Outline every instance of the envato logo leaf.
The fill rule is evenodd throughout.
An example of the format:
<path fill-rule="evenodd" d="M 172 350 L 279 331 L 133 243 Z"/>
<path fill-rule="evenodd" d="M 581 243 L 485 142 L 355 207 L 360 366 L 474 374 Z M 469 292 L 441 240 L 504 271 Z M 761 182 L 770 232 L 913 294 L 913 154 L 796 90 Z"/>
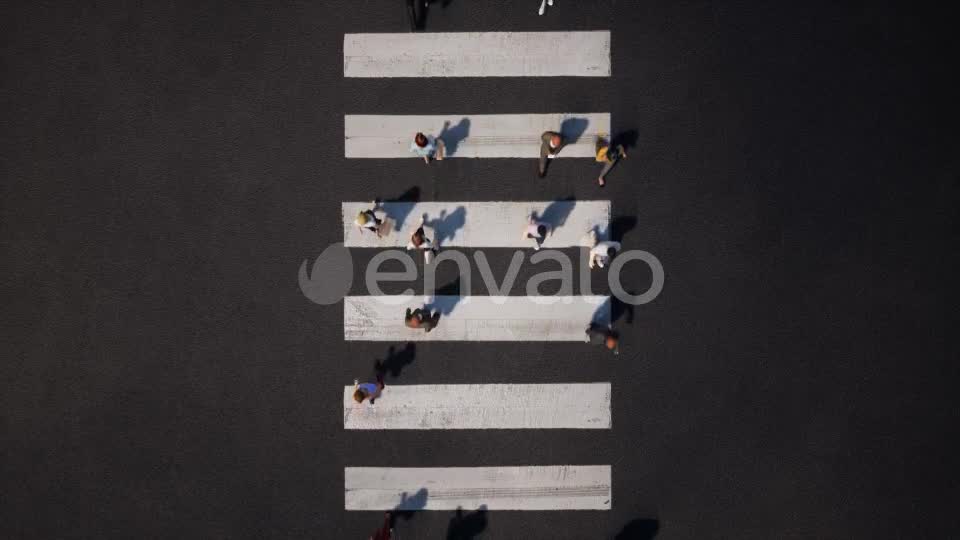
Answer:
<path fill-rule="evenodd" d="M 353 263 L 348 249 L 344 247 L 343 243 L 336 243 L 327 247 L 315 260 L 308 276 L 307 269 L 308 260 L 304 260 L 299 269 L 298 279 L 301 290 L 306 297 L 313 302 L 320 305 L 329 305 L 337 303 L 344 298 L 349 291 L 352 284 L 353 272 Z"/>

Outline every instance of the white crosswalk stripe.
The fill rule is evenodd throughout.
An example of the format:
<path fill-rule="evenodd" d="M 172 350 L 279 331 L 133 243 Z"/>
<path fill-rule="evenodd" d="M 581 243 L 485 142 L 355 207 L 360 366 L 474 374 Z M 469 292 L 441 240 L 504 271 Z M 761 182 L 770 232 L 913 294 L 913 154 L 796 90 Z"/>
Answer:
<path fill-rule="evenodd" d="M 345 510 L 439 510 L 474 509 L 484 506 L 490 510 L 609 510 L 611 505 L 611 468 L 607 465 L 564 465 L 554 466 L 447 468 L 408 468 L 346 467 L 345 472 Z"/>
<path fill-rule="evenodd" d="M 605 239 L 608 233 L 611 209 L 609 201 L 539 201 L 527 202 L 490 201 L 486 202 L 398 202 L 380 203 L 375 211 L 376 215 L 385 222 L 381 238 L 369 231 L 361 231 L 354 223 L 358 213 L 375 207 L 371 202 L 342 202 L 342 218 L 345 247 L 405 248 L 421 217 L 427 215 L 424 225 L 426 235 L 442 248 L 456 247 L 469 248 L 534 248 L 534 242 L 523 235 L 531 215 L 553 227 L 553 231 L 544 241 L 543 248 L 589 247 L 589 231 L 595 231 L 599 239 Z"/>
<path fill-rule="evenodd" d="M 611 75 L 610 31 L 573 31 L 569 32 L 480 32 L 458 33 L 362 33 L 344 35 L 344 77 L 384 78 L 395 77 L 545 77 L 552 76 L 607 77 Z"/>
<path fill-rule="evenodd" d="M 350 296 L 344 299 L 344 338 L 348 341 L 522 341 L 526 342 L 551 341 L 584 342 L 586 328 L 591 324 L 606 324 L 610 319 L 610 298 L 603 296 L 550 296 L 538 297 L 516 296 L 435 296 L 426 298 L 417 296 Z M 439 324 L 430 332 L 406 327 L 404 321 L 405 310 L 425 307 L 441 314 Z"/>
<path fill-rule="evenodd" d="M 542 134 L 546 131 L 554 131 L 562 133 L 567 143 L 557 157 L 562 158 L 594 158 L 596 151 L 595 143 L 598 136 L 610 134 L 610 113 L 555 113 L 551 114 L 497 114 L 421 115 L 344 115 L 345 158 L 411 158 L 418 157 L 409 150 L 416 131 L 444 140 L 447 158 L 525 158 L 538 159 Z"/>
<path fill-rule="evenodd" d="M 530 384 L 394 384 L 390 380 L 375 401 L 355 402 L 353 385 L 342 388 L 344 430 L 375 431 L 380 441 L 392 430 L 479 430 L 612 429 L 610 382 Z M 502 32 L 345 34 L 343 44 L 344 78 L 508 77 L 610 77 L 610 31 L 571 31 L 567 32 Z M 531 454 L 527 466 L 481 467 L 344 467 L 344 508 L 349 511 L 418 510 L 610 510 L 612 503 L 611 465 L 534 465 L 544 458 Z M 351 296 L 344 298 L 343 327 L 345 341 L 583 342 L 590 324 L 607 325 L 611 319 L 611 299 L 604 296 L 373 296 Z M 342 203 L 343 242 L 347 248 L 405 248 L 423 216 L 425 233 L 443 255 L 447 248 L 532 249 L 536 243 L 523 235 L 531 217 L 554 228 L 541 247 L 559 249 L 589 246 L 610 236 L 611 201 L 531 201 Z M 398 115 L 344 114 L 344 157 L 348 159 L 385 159 L 416 158 L 410 149 L 414 133 L 421 132 L 444 141 L 446 158 L 502 158 L 539 159 L 542 132 L 559 131 L 567 143 L 557 158 L 594 158 L 596 137 L 611 135 L 611 113 L 455 114 Z M 438 325 L 429 332 L 404 325 L 406 309 L 425 308 L 439 314 Z M 381 236 L 355 227 L 357 213 L 372 209 L 382 221 Z"/>
<path fill-rule="evenodd" d="M 357 403 L 353 398 L 354 386 L 345 386 L 343 398 L 345 429 L 366 430 L 414 429 L 418 430 L 435 429 L 609 429 L 611 424 L 610 404 L 611 388 L 609 383 L 588 383 L 584 384 L 475 384 L 453 385 L 388 385 L 373 405 Z"/>

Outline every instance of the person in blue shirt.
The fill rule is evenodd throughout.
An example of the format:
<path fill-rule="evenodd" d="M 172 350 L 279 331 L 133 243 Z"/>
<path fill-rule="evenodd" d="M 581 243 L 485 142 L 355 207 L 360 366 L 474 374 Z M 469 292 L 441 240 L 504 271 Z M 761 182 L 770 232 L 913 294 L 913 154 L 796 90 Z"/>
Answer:
<path fill-rule="evenodd" d="M 431 159 L 434 158 L 439 161 L 444 160 L 444 152 L 445 148 L 442 140 L 435 137 L 429 137 L 420 132 L 415 134 L 414 140 L 411 144 L 410 148 L 410 152 L 414 153 L 424 159 L 425 163 L 429 164 Z"/>
<path fill-rule="evenodd" d="M 364 400 L 369 399 L 371 404 L 380 396 L 385 386 L 382 375 L 378 375 L 376 379 L 376 383 L 360 383 L 355 378 L 355 390 L 353 394 L 354 400 L 359 403 L 363 403 Z"/>

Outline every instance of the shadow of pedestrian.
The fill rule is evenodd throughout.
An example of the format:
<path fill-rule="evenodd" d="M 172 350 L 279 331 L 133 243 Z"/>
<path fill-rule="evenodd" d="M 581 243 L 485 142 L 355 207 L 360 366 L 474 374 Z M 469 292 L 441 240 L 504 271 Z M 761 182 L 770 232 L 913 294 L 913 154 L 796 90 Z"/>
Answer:
<path fill-rule="evenodd" d="M 459 123 L 451 128 L 449 121 L 444 122 L 443 130 L 436 136 L 443 141 L 446 157 L 454 157 L 460 143 L 466 139 L 469 135 L 470 126 L 471 122 L 469 118 L 462 118 Z"/>
<path fill-rule="evenodd" d="M 629 522 L 623 528 L 614 538 L 614 540 L 651 540 L 655 537 L 659 530 L 659 521 L 655 519 L 636 519 Z"/>
<path fill-rule="evenodd" d="M 572 195 L 567 198 L 551 202 L 543 211 L 539 217 L 536 212 L 531 212 L 531 217 L 536 220 L 546 223 L 555 231 L 564 225 L 567 219 L 576 205 L 576 200 Z"/>
<path fill-rule="evenodd" d="M 423 510 L 426 506 L 428 495 L 428 489 L 422 488 L 413 496 L 409 498 L 407 492 L 402 493 L 400 503 L 395 506 L 391 513 L 391 528 L 395 525 L 397 518 L 402 518 L 405 522 L 413 517 L 416 511 Z"/>
<path fill-rule="evenodd" d="M 631 149 L 637 146 L 639 135 L 638 130 L 632 129 L 620 133 L 612 138 L 611 146 L 616 147 L 616 145 L 623 145 L 625 149 Z"/>
<path fill-rule="evenodd" d="M 572 144 L 578 142 L 580 138 L 586 130 L 589 124 L 588 118 L 576 117 L 565 118 L 561 124 L 560 131 L 564 141 L 567 144 Z"/>
<path fill-rule="evenodd" d="M 394 346 L 390 346 L 385 360 L 375 360 L 375 370 L 378 375 L 384 375 L 388 373 L 394 378 L 399 376 L 403 368 L 413 362 L 416 354 L 416 348 L 414 343 L 408 342 L 404 348 L 397 351 Z"/>
<path fill-rule="evenodd" d="M 394 221 L 393 230 L 398 231 L 403 231 L 403 224 L 415 205 L 414 203 L 419 202 L 420 196 L 420 188 L 417 186 L 413 186 L 397 197 L 392 199 L 388 199 L 375 206 L 374 210 L 383 210 L 386 217 Z M 410 204 L 391 204 L 387 207 L 383 207 L 383 203 L 412 203 Z"/>
<path fill-rule="evenodd" d="M 466 215 L 466 208 L 463 206 L 458 206 L 452 213 L 448 214 L 443 209 L 437 219 L 429 219 L 429 215 L 425 217 L 425 225 L 431 228 L 435 233 L 434 245 L 438 247 L 442 247 L 445 241 L 454 237 L 457 231 L 464 227 Z"/>
<path fill-rule="evenodd" d="M 615 297 L 611 297 L 610 301 L 611 303 L 611 323 L 616 323 L 626 314 L 626 324 L 632 324 L 634 319 L 634 313 L 635 309 L 633 305 L 626 303 Z M 629 294 L 633 295 L 633 293 L 626 291 Z"/>
<path fill-rule="evenodd" d="M 462 507 L 458 507 L 454 517 L 450 520 L 447 531 L 446 540 L 472 540 L 483 532 L 487 526 L 487 505 L 480 506 L 477 511 L 464 515 Z"/>
<path fill-rule="evenodd" d="M 461 288 L 461 281 L 459 277 L 457 279 L 437 289 L 434 294 L 430 302 L 427 303 L 424 308 L 435 314 L 433 316 L 439 320 L 439 315 L 449 315 L 463 298 Z"/>
<path fill-rule="evenodd" d="M 608 297 L 601 303 L 597 307 L 591 318 L 591 325 L 601 326 L 605 327 L 613 322 L 612 315 L 612 303 L 613 297 Z"/>

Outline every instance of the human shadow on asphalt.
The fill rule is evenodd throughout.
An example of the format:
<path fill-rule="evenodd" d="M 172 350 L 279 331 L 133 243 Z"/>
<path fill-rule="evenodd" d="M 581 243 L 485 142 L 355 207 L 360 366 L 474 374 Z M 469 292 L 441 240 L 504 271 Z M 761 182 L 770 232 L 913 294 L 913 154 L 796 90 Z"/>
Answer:
<path fill-rule="evenodd" d="M 618 145 L 623 145 L 625 149 L 631 149 L 637 146 L 639 135 L 638 130 L 632 129 L 620 133 L 611 138 L 611 146 L 615 148 Z"/>
<path fill-rule="evenodd" d="M 534 220 L 546 223 L 550 226 L 551 230 L 554 231 L 562 227 L 576 205 L 575 197 L 571 196 L 551 202 L 543 211 L 539 216 L 536 212 L 531 212 L 531 216 Z"/>
<path fill-rule="evenodd" d="M 437 137 L 443 141 L 445 156 L 450 157 L 455 156 L 459 145 L 463 141 L 469 136 L 471 122 L 469 118 L 462 118 L 459 123 L 451 128 L 449 121 L 445 121 L 443 128 Z"/>
<path fill-rule="evenodd" d="M 463 299 L 460 276 L 457 279 L 441 287 L 437 288 L 430 302 L 425 304 L 424 309 L 429 310 L 435 316 L 437 323 L 441 315 L 445 316 L 452 313 L 457 304 Z"/>
<path fill-rule="evenodd" d="M 655 537 L 659 530 L 659 521 L 655 519 L 634 519 L 626 524 L 614 538 L 614 540 L 651 540 Z"/>
<path fill-rule="evenodd" d="M 619 216 L 612 219 L 605 229 L 594 228 L 598 239 L 604 238 L 616 242 L 622 242 L 625 235 L 636 227 L 638 220 L 635 216 Z"/>
<path fill-rule="evenodd" d="M 453 518 L 450 520 L 447 531 L 446 540 L 472 540 L 482 533 L 487 528 L 487 505 L 483 504 L 475 512 L 464 514 L 462 507 L 458 507 Z"/>
<path fill-rule="evenodd" d="M 389 373 L 394 378 L 399 377 L 403 368 L 409 365 L 414 361 L 416 354 L 416 347 L 414 343 L 408 342 L 403 349 L 397 350 L 394 346 L 390 346 L 385 359 L 375 361 L 375 370 L 377 374 L 382 376 Z"/>
<path fill-rule="evenodd" d="M 565 119 L 561 124 L 560 131 L 564 144 L 572 144 L 578 142 L 580 138 L 586 130 L 589 124 L 589 120 L 586 118 L 573 117 Z"/>
<path fill-rule="evenodd" d="M 428 496 L 428 489 L 422 488 L 409 498 L 407 492 L 402 493 L 400 502 L 391 512 L 391 528 L 395 525 L 397 518 L 401 518 L 405 521 L 409 520 L 414 516 L 417 511 L 422 510 L 426 507 Z"/>
<path fill-rule="evenodd" d="M 424 224 L 432 229 L 435 235 L 434 244 L 438 247 L 443 247 L 444 241 L 454 238 L 456 232 L 465 226 L 466 218 L 466 207 L 460 206 L 448 215 L 444 209 L 437 218 L 432 219 L 426 214 L 424 214 Z"/>
<path fill-rule="evenodd" d="M 387 218 L 391 219 L 394 223 L 392 229 L 402 233 L 404 222 L 415 205 L 420 199 L 420 190 L 419 186 L 413 186 L 397 197 L 385 200 L 375 206 L 374 210 L 382 210 Z M 381 206 L 382 203 L 412 203 L 410 204 L 400 204 L 392 205 L 387 209 Z"/>

